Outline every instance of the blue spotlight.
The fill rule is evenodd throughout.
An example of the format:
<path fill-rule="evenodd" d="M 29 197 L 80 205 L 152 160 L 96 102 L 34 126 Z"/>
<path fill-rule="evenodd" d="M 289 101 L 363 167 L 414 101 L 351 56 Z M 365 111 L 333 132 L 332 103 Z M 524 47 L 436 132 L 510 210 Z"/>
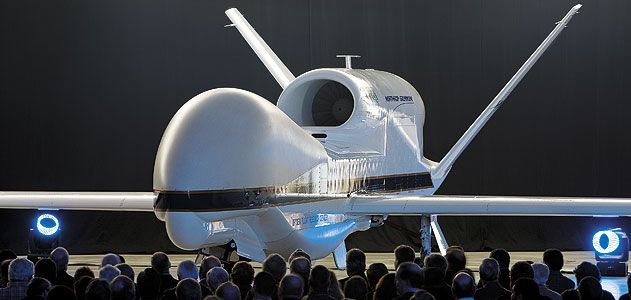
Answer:
<path fill-rule="evenodd" d="M 42 214 L 37 218 L 36 225 L 38 232 L 44 235 L 49 236 L 54 234 L 58 232 L 59 230 L 59 221 L 54 215 L 50 214 Z"/>
<path fill-rule="evenodd" d="M 592 238 L 592 245 L 595 252 L 595 259 L 602 275 L 607 276 L 626 276 L 628 268 L 627 262 L 629 258 L 629 241 L 627 235 L 619 228 L 597 231 Z"/>
<path fill-rule="evenodd" d="M 60 245 L 61 233 L 61 224 L 59 218 L 49 211 L 38 213 L 34 219 L 33 227 L 30 229 L 28 245 L 28 257 L 30 258 L 47 257 L 51 250 L 52 250 Z"/>

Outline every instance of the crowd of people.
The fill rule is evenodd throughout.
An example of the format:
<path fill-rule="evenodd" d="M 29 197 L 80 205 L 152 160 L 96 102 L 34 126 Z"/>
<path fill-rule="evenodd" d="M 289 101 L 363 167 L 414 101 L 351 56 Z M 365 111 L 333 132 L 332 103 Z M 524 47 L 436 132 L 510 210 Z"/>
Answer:
<path fill-rule="evenodd" d="M 410 246 L 401 245 L 394 250 L 394 272 L 390 272 L 385 264 L 378 262 L 367 266 L 365 253 L 358 249 L 350 249 L 346 255 L 346 277 L 338 280 L 334 272 L 322 265 L 315 265 L 308 253 L 298 249 L 286 259 L 277 254 L 270 254 L 262 264 L 262 270 L 257 273 L 249 262 L 226 263 L 213 256 L 206 257 L 199 266 L 190 260 L 183 260 L 177 267 L 177 279 L 170 274 L 171 263 L 167 254 L 158 251 L 151 256 L 151 266 L 136 274 L 122 256 L 110 253 L 104 256 L 97 271 L 85 266 L 77 269 L 72 276 L 68 274 L 69 252 L 62 247 L 54 249 L 47 258 L 43 258 L 34 263 L 7 250 L 0 252 L 0 300 L 137 300 L 202 300 L 340 300 L 344 299 L 365 300 L 595 300 L 615 300 L 612 294 L 602 288 L 600 272 L 594 264 L 584 261 L 574 269 L 577 285 L 560 272 L 565 261 L 560 250 L 551 249 L 544 252 L 541 263 L 518 261 L 511 266 L 509 252 L 498 248 L 480 263 L 477 283 L 472 270 L 466 268 L 465 250 L 457 246 L 450 247 L 445 255 L 432 254 L 421 259 Z M 621 296 L 619 300 L 631 300 L 628 293 Z"/>

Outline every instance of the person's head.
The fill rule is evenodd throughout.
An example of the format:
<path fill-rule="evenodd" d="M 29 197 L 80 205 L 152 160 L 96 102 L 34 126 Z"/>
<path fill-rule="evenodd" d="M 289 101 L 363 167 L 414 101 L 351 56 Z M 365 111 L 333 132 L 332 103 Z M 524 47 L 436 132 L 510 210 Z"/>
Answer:
<path fill-rule="evenodd" d="M 394 264 L 396 269 L 400 263 L 407 262 L 414 262 L 415 257 L 416 255 L 414 250 L 412 247 L 405 245 L 400 245 L 395 248 L 394 253 L 395 257 L 395 261 Z"/>
<path fill-rule="evenodd" d="M 135 278 L 135 274 L 133 269 L 129 264 L 125 263 L 120 263 L 119 265 L 118 263 L 115 267 L 119 269 L 121 273 L 121 275 L 127 276 L 129 278 L 133 281 Z"/>
<path fill-rule="evenodd" d="M 280 281 L 287 271 L 287 266 L 286 262 L 283 257 L 275 253 L 268 256 L 263 262 L 262 270 L 271 274 L 274 279 L 276 284 Z"/>
<path fill-rule="evenodd" d="M 511 267 L 510 272 L 511 288 L 519 279 L 524 278 L 534 279 L 534 274 L 532 266 L 528 263 L 524 261 L 518 261 Z"/>
<path fill-rule="evenodd" d="M 357 248 L 354 248 L 346 252 L 346 273 L 350 276 L 364 274 L 366 267 L 366 258 L 365 253 L 361 250 Z"/>
<path fill-rule="evenodd" d="M 311 264 L 311 259 L 310 255 L 303 250 L 301 249 L 297 249 L 289 256 L 288 261 L 290 263 L 295 259 L 299 257 L 302 257 L 307 259 Z"/>
<path fill-rule="evenodd" d="M 50 281 L 44 278 L 38 277 L 34 277 L 28 284 L 26 294 L 29 297 L 41 297 L 46 298 L 51 288 L 51 284 Z"/>
<path fill-rule="evenodd" d="M 317 265 L 312 269 L 310 273 L 309 286 L 312 292 L 328 292 L 330 284 L 330 278 L 331 276 L 329 270 L 325 266 L 321 265 Z"/>
<path fill-rule="evenodd" d="M 36 262 L 34 269 L 35 273 L 35 275 L 33 276 L 47 279 L 50 282 L 55 282 L 57 275 L 56 265 L 51 259 L 47 258 L 43 258 Z"/>
<path fill-rule="evenodd" d="M 579 295 L 581 300 L 597 300 L 601 299 L 603 290 L 598 278 L 588 276 L 580 280 L 578 286 Z"/>
<path fill-rule="evenodd" d="M 549 275 L 549 269 L 547 265 L 540 263 L 534 263 L 532 266 L 534 277 L 535 282 L 540 286 L 545 286 L 547 282 Z"/>
<path fill-rule="evenodd" d="M 250 263 L 243 261 L 238 261 L 233 267 L 231 271 L 231 281 L 235 284 L 239 286 L 250 286 L 253 282 L 255 272 L 254 269 Z"/>
<path fill-rule="evenodd" d="M 485 258 L 480 265 L 479 269 L 479 273 L 480 279 L 484 282 L 491 282 L 496 281 L 498 280 L 499 272 L 499 266 L 498 261 L 492 258 Z"/>
<path fill-rule="evenodd" d="M 444 271 L 440 268 L 436 267 L 427 267 L 423 269 L 423 274 L 424 284 L 427 286 L 436 286 L 443 285 L 445 282 L 445 275 Z"/>
<path fill-rule="evenodd" d="M 69 261 L 69 254 L 67 250 L 62 247 L 58 247 L 51 251 L 49 258 L 55 262 L 57 271 L 60 272 L 65 272 L 67 269 Z"/>
<path fill-rule="evenodd" d="M 601 274 L 597 266 L 592 263 L 585 261 L 583 261 L 583 262 L 576 266 L 574 270 L 575 278 L 576 276 L 576 281 L 580 283 L 584 277 L 591 277 L 589 276 L 596 278 L 599 282 L 601 279 Z"/>
<path fill-rule="evenodd" d="M 424 262 L 425 269 L 426 268 L 439 268 L 445 273 L 447 269 L 448 265 L 447 261 L 442 255 L 434 253 L 429 255 L 425 257 Z"/>
<path fill-rule="evenodd" d="M 156 252 L 152 255 L 151 260 L 151 267 L 155 270 L 160 274 L 162 275 L 169 274 L 169 270 L 171 266 L 171 264 L 168 257 L 165 253 L 161 252 Z"/>
<path fill-rule="evenodd" d="M 212 268 L 217 267 L 221 267 L 221 261 L 215 256 L 210 255 L 212 256 L 205 257 L 201 264 L 200 263 L 199 272 L 199 276 L 201 281 L 203 281 L 206 279 L 206 275 Z"/>
<path fill-rule="evenodd" d="M 368 286 L 370 290 L 374 291 L 378 282 L 381 278 L 383 276 L 388 273 L 388 271 L 387 266 L 383 263 L 374 263 L 370 265 L 369 266 L 366 272 Z"/>
<path fill-rule="evenodd" d="M 252 291 L 254 292 L 254 298 L 260 299 L 261 298 L 271 298 L 276 288 L 275 280 L 273 275 L 267 272 L 263 271 L 255 275 L 254 280 Z"/>
<path fill-rule="evenodd" d="M 368 289 L 368 285 L 365 279 L 360 276 L 356 275 L 349 278 L 346 282 L 343 289 L 345 297 L 350 299 L 361 300 L 365 299 L 369 291 Z"/>
<path fill-rule="evenodd" d="M 494 259 L 498 262 L 500 269 L 508 269 L 510 264 L 510 254 L 504 249 L 498 248 L 500 249 L 496 249 L 492 250 L 489 257 Z"/>
<path fill-rule="evenodd" d="M 514 285 L 512 291 L 511 300 L 538 300 L 540 297 L 539 289 L 537 285 L 533 279 L 524 277 L 517 280 Z"/>
<path fill-rule="evenodd" d="M 408 292 L 413 291 L 420 289 L 423 282 L 423 273 L 422 269 L 418 265 L 411 262 L 405 262 L 398 265 L 396 273 L 396 286 L 398 294 L 402 295 Z"/>
<path fill-rule="evenodd" d="M 580 300 L 580 295 L 577 289 L 568 289 L 561 293 L 561 296 L 562 300 Z"/>
<path fill-rule="evenodd" d="M 196 279 L 192 278 L 186 278 L 179 281 L 177 285 L 175 290 L 176 298 L 179 300 L 201 300 L 202 295 L 201 292 L 201 288 L 199 284 Z"/>
<path fill-rule="evenodd" d="M 434 296 L 425 290 L 421 289 L 417 291 L 416 291 L 414 295 L 411 299 L 412 300 L 436 300 Z"/>
<path fill-rule="evenodd" d="M 77 298 L 76 297 L 73 290 L 66 286 L 60 285 L 55 285 L 57 286 L 52 287 L 48 293 L 47 300 L 74 300 Z"/>
<path fill-rule="evenodd" d="M 454 271 L 458 271 L 462 270 L 466 268 L 466 257 L 464 251 L 460 248 L 455 247 L 448 250 L 445 255 L 448 265 L 448 269 Z"/>
<path fill-rule="evenodd" d="M 191 278 L 195 280 L 197 280 L 199 276 L 197 267 L 193 261 L 191 260 L 184 260 L 179 263 L 177 270 L 177 275 L 179 280 L 182 280 L 187 278 Z"/>
<path fill-rule="evenodd" d="M 100 279 L 92 279 L 88 285 L 85 294 L 85 300 L 110 300 L 111 296 L 111 291 L 109 283 L 104 280 Z"/>
<path fill-rule="evenodd" d="M 554 271 L 560 271 L 562 268 L 564 264 L 564 260 L 563 255 L 561 251 L 557 249 L 548 249 L 544 252 L 543 257 L 543 261 L 549 268 L 549 270 Z"/>
<path fill-rule="evenodd" d="M 389 273 L 381 277 L 377 284 L 375 288 L 374 296 L 374 300 L 389 300 L 393 299 L 397 297 L 396 280 L 396 273 Z"/>
<path fill-rule="evenodd" d="M 34 266 L 32 262 L 25 258 L 16 258 L 10 262 L 8 272 L 8 278 L 9 282 L 27 282 L 33 277 L 34 271 Z"/>
<path fill-rule="evenodd" d="M 452 291 L 454 296 L 458 299 L 462 298 L 473 297 L 476 290 L 475 283 L 474 279 L 468 274 L 464 272 L 459 272 L 454 278 L 452 282 Z"/>
<path fill-rule="evenodd" d="M 134 300 L 136 294 L 134 282 L 128 276 L 124 275 L 119 275 L 112 280 L 110 284 L 111 294 L 111 300 Z"/>
<path fill-rule="evenodd" d="M 121 263 L 120 257 L 116 254 L 112 253 L 107 253 L 109 254 L 104 255 L 101 262 L 101 267 L 103 267 L 107 265 L 115 266 Z"/>
<path fill-rule="evenodd" d="M 309 275 L 311 268 L 311 261 L 304 257 L 295 257 L 294 259 L 290 261 L 290 272 L 299 275 L 302 279 L 305 284 L 309 281 Z"/>
<path fill-rule="evenodd" d="M 161 282 L 161 276 L 155 269 L 151 268 L 147 268 L 138 274 L 137 283 L 138 293 L 141 299 L 157 299 L 159 295 Z"/>
<path fill-rule="evenodd" d="M 341 300 L 344 298 L 343 292 L 339 285 L 339 282 L 334 272 L 329 270 L 330 274 L 330 283 L 329 287 L 328 292 L 330 296 L 336 299 Z"/>
<path fill-rule="evenodd" d="M 223 300 L 241 300 L 241 296 L 239 288 L 233 283 L 231 282 L 225 282 L 218 287 L 215 294 L 218 297 Z"/>
<path fill-rule="evenodd" d="M 89 284 L 93 279 L 93 278 L 86 276 L 82 276 L 75 280 L 73 286 L 75 294 L 77 298 L 77 300 L 81 300 L 85 299 L 85 295 L 87 288 Z"/>
<path fill-rule="evenodd" d="M 95 275 L 93 271 L 87 266 L 83 266 L 78 268 L 77 268 L 73 276 L 75 281 L 82 277 L 86 276 L 91 278 L 95 278 Z"/>
<path fill-rule="evenodd" d="M 213 292 L 217 289 L 219 285 L 230 280 L 230 277 L 227 271 L 223 268 L 219 266 L 215 266 L 217 267 L 214 267 L 208 271 L 205 277 L 206 282 L 211 291 L 213 291 Z"/>
<path fill-rule="evenodd" d="M 304 289 L 304 283 L 302 277 L 299 275 L 290 273 L 284 276 L 281 280 L 279 284 L 278 291 L 278 298 L 282 300 L 287 299 L 301 299 L 303 295 Z M 304 257 L 300 257 L 301 259 L 305 259 Z M 292 263 L 296 260 L 294 259 Z"/>
<path fill-rule="evenodd" d="M 109 283 L 117 276 L 121 274 L 120 270 L 119 270 L 115 267 L 113 265 L 107 264 L 99 270 L 99 279 L 101 279 Z"/>

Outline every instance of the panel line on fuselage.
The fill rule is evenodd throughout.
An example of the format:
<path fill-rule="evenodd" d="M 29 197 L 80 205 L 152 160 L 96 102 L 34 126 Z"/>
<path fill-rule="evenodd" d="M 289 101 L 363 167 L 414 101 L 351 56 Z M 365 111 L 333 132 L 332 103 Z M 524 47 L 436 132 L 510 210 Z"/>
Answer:
<path fill-rule="evenodd" d="M 158 195 L 153 209 L 157 211 L 198 211 L 202 212 L 252 209 L 315 202 L 342 197 L 347 197 L 349 193 L 331 191 L 331 193 L 317 193 L 314 182 L 309 183 L 253 188 L 200 191 L 156 191 Z M 386 193 L 434 188 L 430 172 L 376 176 L 352 179 L 352 186 L 358 187 L 350 193 Z M 292 198 L 285 195 L 297 194 Z"/>

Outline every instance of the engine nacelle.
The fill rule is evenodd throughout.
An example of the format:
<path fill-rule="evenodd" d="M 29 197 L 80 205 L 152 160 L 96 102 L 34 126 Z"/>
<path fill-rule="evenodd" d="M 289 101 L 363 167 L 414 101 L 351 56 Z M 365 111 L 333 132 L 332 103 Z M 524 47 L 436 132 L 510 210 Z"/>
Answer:
<path fill-rule="evenodd" d="M 385 163 L 386 168 L 379 171 L 393 174 L 404 172 L 419 172 L 426 167 L 419 165 L 424 163 L 422 148 L 423 125 L 425 116 L 424 104 L 419 94 L 413 86 L 403 79 L 388 72 L 374 70 L 344 69 L 326 68 L 310 71 L 296 78 L 282 93 L 277 104 L 292 120 L 323 142 L 330 155 L 335 158 L 337 152 L 341 158 L 346 153 L 373 153 L 383 155 L 388 152 Z M 410 169 L 401 169 L 400 166 L 410 166 Z"/>

